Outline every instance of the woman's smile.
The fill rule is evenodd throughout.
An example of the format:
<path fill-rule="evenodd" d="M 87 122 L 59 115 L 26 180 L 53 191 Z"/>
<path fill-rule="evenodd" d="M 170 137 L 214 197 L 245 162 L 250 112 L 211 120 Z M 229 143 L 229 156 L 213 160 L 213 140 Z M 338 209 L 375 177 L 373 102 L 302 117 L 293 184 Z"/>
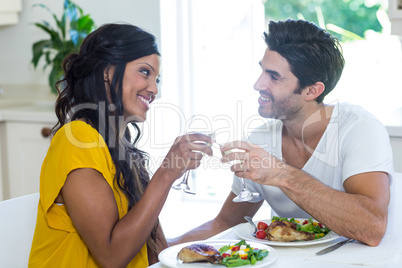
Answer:
<path fill-rule="evenodd" d="M 149 106 L 151 102 L 151 98 L 146 96 L 137 95 L 137 97 L 147 108 L 148 110 L 149 108 Z"/>

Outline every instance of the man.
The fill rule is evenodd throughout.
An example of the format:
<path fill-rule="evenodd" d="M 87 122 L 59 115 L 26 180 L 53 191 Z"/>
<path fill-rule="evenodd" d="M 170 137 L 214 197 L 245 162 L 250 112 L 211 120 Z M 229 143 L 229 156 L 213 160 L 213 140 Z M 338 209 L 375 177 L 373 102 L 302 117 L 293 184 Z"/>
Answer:
<path fill-rule="evenodd" d="M 258 109 L 260 116 L 273 119 L 252 132 L 247 141 L 234 142 L 224 146 L 223 152 L 236 148 L 241 149 L 245 152 L 231 152 L 225 155 L 223 161 L 239 159 L 243 162 L 230 167 L 237 177 L 247 178 L 247 187 L 261 195 L 250 202 L 235 203 L 231 201 L 240 191 L 239 179 L 235 177 L 231 192 L 217 217 L 171 242 L 173 244 L 194 240 L 204 239 L 242 222 L 245 215 L 254 216 L 265 199 L 276 215 L 283 217 L 294 217 L 305 218 L 312 217 L 340 235 L 358 240 L 371 246 L 377 246 L 381 241 L 387 228 L 388 206 L 390 198 L 390 183 L 393 171 L 392 154 L 387 132 L 382 124 L 370 114 L 359 107 L 348 104 L 327 105 L 323 103 L 323 98 L 336 86 L 345 64 L 338 41 L 328 33 L 310 22 L 288 20 L 269 23 L 269 33 L 264 33 L 267 48 L 260 64 L 263 71 L 253 87 L 260 93 Z"/>

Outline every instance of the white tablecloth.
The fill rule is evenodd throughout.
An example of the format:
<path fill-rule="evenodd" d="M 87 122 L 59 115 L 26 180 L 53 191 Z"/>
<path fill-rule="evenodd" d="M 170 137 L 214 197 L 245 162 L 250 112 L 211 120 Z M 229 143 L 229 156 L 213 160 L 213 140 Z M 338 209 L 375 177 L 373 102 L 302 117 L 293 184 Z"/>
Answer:
<path fill-rule="evenodd" d="M 275 268 L 291 267 L 300 268 L 320 268 L 324 267 L 329 268 L 338 268 L 359 267 L 366 266 L 374 268 L 402 268 L 402 236 L 386 235 L 379 246 L 375 247 L 370 247 L 358 242 L 349 243 L 334 251 L 320 256 L 315 255 L 315 253 L 346 238 L 341 237 L 335 240 L 323 244 L 300 247 L 273 247 L 278 253 L 279 259 L 268 267 Z M 235 233 L 236 226 L 208 239 L 209 240 L 233 240 L 240 239 Z M 167 268 L 162 263 L 159 263 L 149 266 L 153 268 Z"/>

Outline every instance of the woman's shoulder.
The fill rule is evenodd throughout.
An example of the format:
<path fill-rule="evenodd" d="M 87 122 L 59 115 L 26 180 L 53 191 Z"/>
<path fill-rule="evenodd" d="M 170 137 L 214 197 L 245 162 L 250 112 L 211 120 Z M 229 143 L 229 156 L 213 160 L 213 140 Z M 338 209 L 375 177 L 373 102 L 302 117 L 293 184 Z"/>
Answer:
<path fill-rule="evenodd" d="M 90 125 L 83 121 L 75 120 L 64 125 L 58 130 L 52 140 L 46 157 L 48 161 L 59 161 L 60 156 L 69 156 L 68 161 L 63 161 L 63 162 L 67 169 L 75 169 L 77 166 L 94 168 L 104 173 L 103 169 L 113 171 L 113 164 L 109 150 L 102 136 L 99 132 Z M 100 163 L 103 167 L 99 167 Z"/>
<path fill-rule="evenodd" d="M 104 146 L 105 142 L 99 132 L 89 124 L 83 121 L 79 120 L 74 120 L 64 125 L 59 129 L 57 131 L 52 140 L 53 141 L 58 143 L 67 142 L 73 145 L 79 145 L 79 148 L 83 146 L 87 148 L 89 146 L 91 147 L 95 145 L 100 146 Z"/>
<path fill-rule="evenodd" d="M 75 120 L 65 124 L 58 129 L 55 135 L 55 136 L 58 135 L 72 132 L 75 133 L 79 134 L 80 133 L 86 133 L 90 134 L 90 133 L 94 132 L 98 133 L 99 132 L 88 123 L 82 120 Z"/>

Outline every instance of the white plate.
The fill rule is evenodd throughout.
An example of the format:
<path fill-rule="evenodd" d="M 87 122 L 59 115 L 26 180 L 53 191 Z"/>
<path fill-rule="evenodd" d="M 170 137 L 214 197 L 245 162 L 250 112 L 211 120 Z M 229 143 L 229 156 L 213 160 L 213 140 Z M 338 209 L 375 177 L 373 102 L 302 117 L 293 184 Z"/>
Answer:
<path fill-rule="evenodd" d="M 307 246 L 319 244 L 328 242 L 336 239 L 340 236 L 331 230 L 325 237 L 308 241 L 283 242 L 276 241 L 272 241 L 265 239 L 261 239 L 251 236 L 254 231 L 254 227 L 249 223 L 244 223 L 237 226 L 235 230 L 236 235 L 241 238 L 247 240 L 265 244 L 273 246 Z M 307 219 L 303 219 L 296 218 L 301 224 Z M 270 218 L 269 220 L 261 220 L 269 225 L 271 222 Z M 256 221 L 255 223 L 256 225 L 261 221 Z"/>
<path fill-rule="evenodd" d="M 177 259 L 178 252 L 184 247 L 193 244 L 206 244 L 214 247 L 218 250 L 223 246 L 230 244 L 234 244 L 239 242 L 241 240 L 216 240 L 210 241 L 207 240 L 203 241 L 198 241 L 185 243 L 173 246 L 166 249 L 161 252 L 158 257 L 160 262 L 169 267 L 175 268 L 177 267 L 188 268 L 225 267 L 217 264 L 205 263 L 183 263 Z M 240 266 L 245 268 L 252 267 L 252 268 L 265 267 L 270 264 L 274 262 L 278 258 L 278 254 L 275 249 L 269 246 L 259 243 L 248 241 L 246 241 L 251 247 L 261 249 L 267 249 L 269 252 L 268 256 L 261 261 L 257 261 L 256 265 L 250 265 Z"/>

